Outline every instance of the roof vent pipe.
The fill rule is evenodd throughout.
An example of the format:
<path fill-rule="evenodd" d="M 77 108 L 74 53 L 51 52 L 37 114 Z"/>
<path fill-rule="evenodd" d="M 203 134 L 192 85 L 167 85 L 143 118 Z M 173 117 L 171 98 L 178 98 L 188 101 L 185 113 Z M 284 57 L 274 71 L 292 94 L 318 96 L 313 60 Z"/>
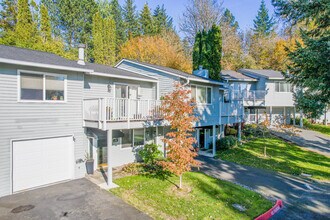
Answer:
<path fill-rule="evenodd" d="M 86 46 L 84 45 L 86 44 L 79 44 L 78 47 L 78 62 L 76 62 L 80 65 L 85 65 L 85 59 L 84 50 Z"/>

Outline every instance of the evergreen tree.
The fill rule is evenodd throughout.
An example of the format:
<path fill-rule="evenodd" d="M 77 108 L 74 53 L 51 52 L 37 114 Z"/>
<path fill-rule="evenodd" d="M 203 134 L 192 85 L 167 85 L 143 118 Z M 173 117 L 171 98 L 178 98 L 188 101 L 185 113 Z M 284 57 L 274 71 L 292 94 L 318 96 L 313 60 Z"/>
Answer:
<path fill-rule="evenodd" d="M 330 52 L 329 48 L 330 36 L 330 22 L 329 1 L 327 0 L 312 1 L 304 0 L 295 1 L 281 0 L 272 0 L 272 2 L 275 7 L 277 15 L 281 16 L 291 23 L 305 22 L 308 24 L 312 23 L 313 27 L 309 30 L 300 30 L 300 37 L 302 38 L 303 44 L 302 44 L 297 41 L 295 50 L 292 51 L 288 49 L 290 62 L 293 63 L 288 66 L 290 75 L 287 75 L 289 81 L 299 88 L 303 89 L 303 93 L 296 92 L 295 96 L 298 107 L 310 115 L 317 118 L 321 113 L 320 109 L 324 109 L 330 102 L 330 76 L 329 72 L 330 62 Z"/>
<path fill-rule="evenodd" d="M 154 23 L 153 18 L 151 14 L 149 6 L 146 4 L 145 4 L 140 14 L 139 22 L 140 24 L 141 34 L 146 35 L 151 35 L 155 33 Z"/>
<path fill-rule="evenodd" d="M 41 4 L 45 5 L 48 11 L 48 12 L 50 19 L 52 34 L 57 37 L 62 37 L 61 34 L 61 28 L 60 13 L 58 5 L 54 0 L 41 0 Z"/>
<path fill-rule="evenodd" d="M 203 30 L 204 31 L 201 31 L 196 34 L 195 41 L 193 49 L 193 70 L 195 70 L 199 68 L 199 66 L 203 66 L 203 68 L 207 69 L 209 68 L 208 55 L 208 44 L 207 40 L 208 36 L 207 32 Z"/>
<path fill-rule="evenodd" d="M 239 27 L 239 25 L 237 21 L 235 20 L 235 16 L 231 13 L 229 9 L 226 9 L 222 18 L 221 19 L 221 23 L 225 23 L 229 25 L 231 27 L 235 29 L 235 31 L 237 31 Z"/>
<path fill-rule="evenodd" d="M 115 64 L 116 58 L 116 51 L 115 53 L 116 45 L 116 30 L 115 23 L 114 19 L 110 16 L 106 17 L 107 18 L 102 18 L 100 12 L 94 13 L 93 20 L 92 36 L 93 40 L 93 58 L 95 63 L 111 65 Z"/>
<path fill-rule="evenodd" d="M 49 16 L 48 11 L 45 5 L 42 4 L 41 7 L 40 11 L 41 15 L 40 26 L 40 32 L 43 39 L 43 41 L 50 41 L 51 39 L 51 29 L 50 20 Z"/>
<path fill-rule="evenodd" d="M 203 31 L 202 32 L 198 32 L 195 38 L 195 43 L 193 49 L 193 70 L 198 69 L 200 65 L 204 68 L 209 70 L 209 75 L 211 79 L 219 80 L 220 78 L 221 65 L 222 47 L 222 40 L 220 27 L 214 24 L 211 29 L 207 32 Z"/>
<path fill-rule="evenodd" d="M 32 14 L 29 7 L 28 0 L 18 0 L 18 4 L 17 23 L 15 27 L 15 31 L 14 32 L 16 40 L 15 41 L 15 45 L 19 47 L 30 48 L 34 48 L 37 46 L 39 38 L 37 29 L 37 25 L 33 19 Z"/>
<path fill-rule="evenodd" d="M 161 7 L 158 5 L 154 11 L 153 15 L 155 28 L 156 33 L 160 33 L 165 30 L 173 30 L 173 19 L 169 16 L 167 14 L 164 5 Z"/>
<path fill-rule="evenodd" d="M 17 0 L 2 0 L 0 4 L 1 8 L 0 15 L 0 30 L 4 32 L 9 31 L 13 31 L 17 21 Z"/>
<path fill-rule="evenodd" d="M 265 36 L 270 34 L 274 29 L 274 24 L 275 24 L 272 17 L 270 17 L 268 13 L 268 9 L 266 7 L 264 0 L 262 0 L 261 3 L 258 13 L 255 19 L 253 20 L 254 24 L 254 28 L 253 30 L 256 34 Z"/>
<path fill-rule="evenodd" d="M 127 34 L 128 38 L 135 37 L 139 35 L 138 20 L 138 16 L 136 10 L 136 5 L 134 5 L 134 1 L 132 0 L 126 0 L 123 12 L 126 29 L 127 31 L 126 36 Z"/>
<path fill-rule="evenodd" d="M 209 31 L 207 36 L 208 48 L 207 50 L 208 64 L 209 75 L 211 79 L 219 80 L 220 78 L 221 65 L 222 47 L 222 39 L 220 27 L 216 25 L 213 25 L 211 29 Z"/>
<path fill-rule="evenodd" d="M 118 0 L 112 0 L 111 3 L 110 7 L 111 9 L 111 14 L 115 22 L 116 28 L 116 51 L 118 54 L 119 48 L 126 40 L 125 28 L 124 24 L 123 17 L 122 9 L 118 2 Z"/>

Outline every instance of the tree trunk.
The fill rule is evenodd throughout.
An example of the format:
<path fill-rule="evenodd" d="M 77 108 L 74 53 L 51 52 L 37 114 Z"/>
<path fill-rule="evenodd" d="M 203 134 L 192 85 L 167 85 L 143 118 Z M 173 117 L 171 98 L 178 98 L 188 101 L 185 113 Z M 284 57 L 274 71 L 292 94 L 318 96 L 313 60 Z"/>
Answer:
<path fill-rule="evenodd" d="M 180 190 L 182 187 L 182 173 L 179 177 L 180 180 L 179 185 Z"/>

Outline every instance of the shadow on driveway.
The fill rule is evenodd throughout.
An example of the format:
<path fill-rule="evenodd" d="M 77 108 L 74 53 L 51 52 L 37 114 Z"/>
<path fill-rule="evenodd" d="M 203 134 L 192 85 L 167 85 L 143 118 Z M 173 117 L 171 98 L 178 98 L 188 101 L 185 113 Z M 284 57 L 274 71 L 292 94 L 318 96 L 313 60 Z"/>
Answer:
<path fill-rule="evenodd" d="M 151 219 L 147 215 L 139 211 L 112 194 L 101 189 L 97 186 L 86 179 L 80 179 L 71 181 L 25 192 L 0 198 L 0 219 L 3 220 L 16 219 L 14 220 L 37 219 L 43 220 L 48 219 L 77 219 L 81 220 L 102 219 Z"/>
<path fill-rule="evenodd" d="M 284 203 L 284 209 L 277 214 L 273 219 L 329 219 L 330 213 L 330 185 L 325 183 L 323 184 L 285 174 L 239 165 L 234 163 L 206 157 L 202 156 L 197 157 L 202 163 L 200 170 L 205 173 L 216 178 L 222 179 L 234 182 L 248 188 L 260 193 L 265 196 L 275 201 L 277 199 L 282 199 Z"/>

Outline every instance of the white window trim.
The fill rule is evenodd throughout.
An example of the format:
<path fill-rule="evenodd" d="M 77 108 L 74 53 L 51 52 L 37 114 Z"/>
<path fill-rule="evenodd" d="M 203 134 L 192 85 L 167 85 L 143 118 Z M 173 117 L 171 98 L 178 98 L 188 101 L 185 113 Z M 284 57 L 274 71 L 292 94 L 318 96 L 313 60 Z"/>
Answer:
<path fill-rule="evenodd" d="M 62 103 L 67 103 L 67 75 L 62 74 L 58 74 L 45 72 L 34 71 L 18 69 L 17 72 L 17 80 L 18 78 L 17 85 L 17 93 L 18 95 L 17 100 L 18 102 L 29 103 L 57 103 L 55 104 Z M 43 100 L 27 100 L 21 99 L 21 73 L 26 73 L 38 75 L 43 75 Z M 46 100 L 46 76 L 64 77 L 64 100 Z"/>
<path fill-rule="evenodd" d="M 137 94 L 138 92 L 137 97 L 138 100 L 141 93 L 141 86 L 138 84 L 123 83 L 121 82 L 114 82 L 113 86 L 114 85 L 113 99 L 114 97 L 116 100 L 116 85 L 121 86 L 126 86 L 126 91 L 128 98 L 125 99 L 130 99 L 129 94 L 129 87 L 132 86 L 136 86 L 138 89 Z M 120 99 L 124 99 L 126 98 L 122 98 Z"/>
<path fill-rule="evenodd" d="M 206 103 L 197 103 L 197 99 L 196 102 L 196 104 L 199 105 L 212 105 L 213 103 L 213 88 L 210 86 L 206 86 L 194 84 L 192 84 L 191 83 L 190 88 L 192 91 L 191 86 L 195 86 L 196 88 L 196 93 L 197 91 L 197 87 L 204 87 L 206 90 Z M 208 94 L 207 89 L 210 88 L 211 90 L 211 103 L 207 103 L 208 98 Z M 197 94 L 195 94 L 196 96 L 197 98 Z"/>
<path fill-rule="evenodd" d="M 284 91 L 276 91 L 276 83 L 280 83 L 278 84 L 284 83 L 288 85 L 290 85 L 290 91 L 291 89 L 291 84 L 287 82 L 277 81 L 275 81 L 274 84 L 274 89 L 275 93 L 291 93 L 291 91 L 284 92 Z M 280 90 L 280 84 L 279 86 L 279 90 Z"/>

